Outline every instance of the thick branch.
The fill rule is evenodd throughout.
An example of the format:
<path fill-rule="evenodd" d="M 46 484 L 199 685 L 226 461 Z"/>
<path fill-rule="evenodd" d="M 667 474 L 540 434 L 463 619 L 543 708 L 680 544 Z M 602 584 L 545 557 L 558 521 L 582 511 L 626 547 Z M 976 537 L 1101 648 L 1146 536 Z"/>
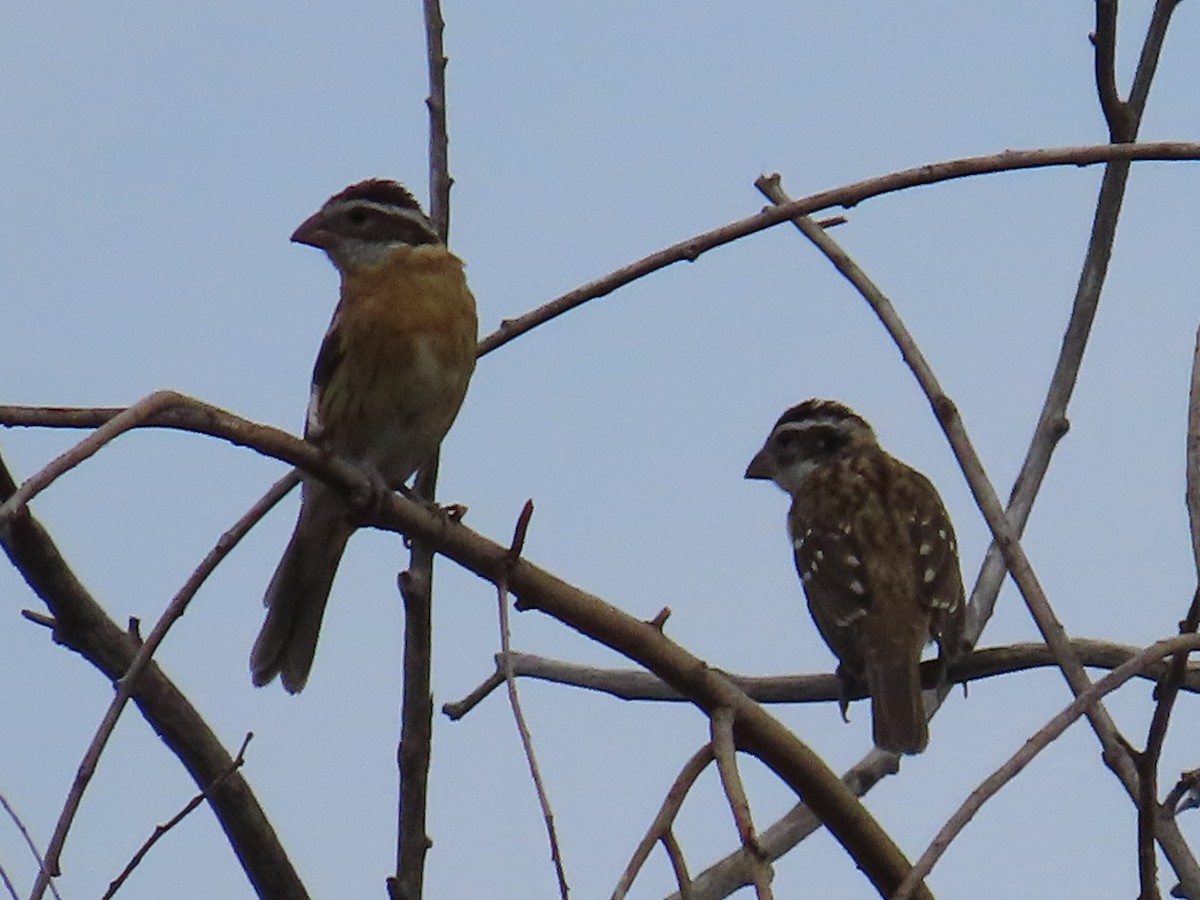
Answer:
<path fill-rule="evenodd" d="M 0 534 L 0 542 L 13 563 L 55 616 L 54 640 L 81 654 L 114 682 L 126 672 L 139 649 L 136 639 L 113 623 L 72 572 L 41 525 L 29 513 L 18 514 Z M 308 898 L 306 891 L 247 783 L 238 771 L 227 776 L 207 797 L 252 885 L 260 896 L 276 898 Z M 151 727 L 177 755 L 198 786 L 204 790 L 229 770 L 234 760 L 175 685 L 151 661 L 140 678 L 132 698 Z M 15 492 L 15 483 L 0 460 L 0 498 L 6 499 Z"/>

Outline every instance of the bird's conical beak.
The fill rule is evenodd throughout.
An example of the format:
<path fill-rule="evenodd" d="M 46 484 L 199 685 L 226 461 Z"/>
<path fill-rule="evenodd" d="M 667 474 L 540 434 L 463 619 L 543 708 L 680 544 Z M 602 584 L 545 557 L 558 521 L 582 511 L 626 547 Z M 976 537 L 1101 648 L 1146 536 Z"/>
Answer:
<path fill-rule="evenodd" d="M 308 218 L 295 230 L 290 239 L 291 241 L 322 249 L 328 249 L 331 236 L 330 232 L 326 229 L 322 213 L 318 212 Z"/>
<path fill-rule="evenodd" d="M 772 480 L 772 467 L 765 448 L 757 453 L 748 466 L 744 476 L 747 479 L 758 480 Z"/>

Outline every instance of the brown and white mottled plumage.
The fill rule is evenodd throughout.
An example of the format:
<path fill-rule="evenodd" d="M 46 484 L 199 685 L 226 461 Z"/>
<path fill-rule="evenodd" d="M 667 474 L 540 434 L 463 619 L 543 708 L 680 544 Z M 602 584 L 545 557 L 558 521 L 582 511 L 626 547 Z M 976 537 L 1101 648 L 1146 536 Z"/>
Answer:
<path fill-rule="evenodd" d="M 448 251 L 410 193 L 396 182 L 374 179 L 354 184 L 331 198 L 296 230 L 291 240 L 324 250 L 341 275 L 340 300 L 316 360 L 305 437 L 335 454 L 369 468 L 387 486 L 398 489 L 431 458 L 457 415 L 475 365 L 477 322 L 474 299 L 466 283 L 461 260 Z M 336 491 L 313 478 L 306 476 L 297 526 L 266 592 L 267 617 L 250 656 L 253 682 L 263 686 L 279 674 L 286 691 L 299 692 L 308 680 L 328 593 L 346 544 L 354 529 L 349 508 Z"/>
<path fill-rule="evenodd" d="M 928 735 L 921 690 L 919 661 L 924 644 L 937 640 L 944 664 L 960 652 L 965 604 L 953 527 L 935 488 L 925 476 L 883 451 L 868 423 L 847 407 L 834 401 L 811 399 L 786 411 L 746 470 L 746 478 L 772 480 L 793 497 L 787 521 L 796 563 L 812 616 L 825 642 L 839 659 L 839 674 L 866 685 L 872 699 L 873 738 L 880 749 L 915 754 L 927 746 Z"/>

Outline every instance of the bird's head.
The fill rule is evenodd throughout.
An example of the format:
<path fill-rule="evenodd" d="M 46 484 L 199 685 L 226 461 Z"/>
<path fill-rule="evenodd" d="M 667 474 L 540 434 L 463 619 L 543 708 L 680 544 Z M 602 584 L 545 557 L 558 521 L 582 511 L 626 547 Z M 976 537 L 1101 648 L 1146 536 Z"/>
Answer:
<path fill-rule="evenodd" d="M 330 198 L 320 209 L 301 224 L 291 236 L 292 241 L 323 249 L 341 272 L 381 265 L 398 246 L 416 246 L 442 243 L 434 227 L 410 192 L 397 182 L 381 179 L 369 179 L 350 186 Z"/>
<path fill-rule="evenodd" d="M 821 464 L 841 453 L 858 448 L 878 448 L 878 443 L 871 426 L 851 409 L 839 402 L 813 398 L 788 409 L 777 421 L 763 446 L 751 461 L 745 473 L 747 479 L 772 480 L 790 494 L 795 494 L 802 481 Z"/>

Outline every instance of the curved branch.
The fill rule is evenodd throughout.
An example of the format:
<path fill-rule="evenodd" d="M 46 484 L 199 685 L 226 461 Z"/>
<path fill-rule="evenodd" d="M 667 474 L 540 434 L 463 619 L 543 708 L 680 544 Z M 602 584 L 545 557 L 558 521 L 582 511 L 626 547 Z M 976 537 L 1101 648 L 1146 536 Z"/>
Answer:
<path fill-rule="evenodd" d="M 112 680 L 118 680 L 127 671 L 139 648 L 136 639 L 115 624 L 75 576 L 42 526 L 28 512 L 16 516 L 0 533 L 0 543 L 17 569 L 54 615 L 54 639 L 84 657 Z M 235 771 L 210 792 L 208 799 L 252 885 L 260 896 L 304 900 L 309 896 L 250 788 L 240 773 Z M 191 704 L 154 662 L 148 663 L 131 697 L 147 721 L 182 763 L 199 787 L 208 787 L 229 770 L 233 760 Z M 15 482 L 0 459 L 0 498 L 15 493 Z"/>
<path fill-rule="evenodd" d="M 1200 649 L 1200 636 L 1190 634 L 1156 642 L 1110 673 L 1084 692 L 1036 733 L 1014 754 L 973 792 L 940 831 L 895 895 L 895 900 L 907 900 L 911 892 L 930 871 L 952 841 L 985 803 L 1027 766 L 1037 754 L 1059 736 L 1077 719 L 1086 714 L 1087 708 L 1133 677 L 1145 666 L 1164 657 Z"/>
<path fill-rule="evenodd" d="M 182 617 L 195 594 L 218 565 L 249 531 L 298 482 L 292 473 L 281 479 L 228 530 L 219 538 L 216 544 L 169 603 L 115 685 L 117 690 L 78 768 L 46 853 L 45 861 L 31 894 L 33 900 L 40 898 L 49 884 L 50 878 L 59 874 L 59 859 L 66 837 L 103 752 L 127 703 L 139 686 L 139 679 L 172 626 Z M 205 786 L 203 794 L 225 778 L 224 773 L 214 784 Z"/>
<path fill-rule="evenodd" d="M 540 325 L 591 300 L 600 298 L 646 275 L 682 261 L 693 262 L 705 252 L 800 216 L 838 205 L 847 209 L 879 195 L 960 178 L 1054 166 L 1087 166 L 1119 160 L 1160 161 L 1200 161 L 1200 142 L 1160 142 L 1140 144 L 1110 144 L 1029 150 L 1006 150 L 995 154 L 944 161 L 902 170 L 799 198 L 679 242 L 605 275 L 518 317 L 504 320 L 498 329 L 481 340 L 478 352 L 482 357 Z"/>
<path fill-rule="evenodd" d="M 279 429 L 257 425 L 197 400 L 157 412 L 141 424 L 150 427 L 173 427 L 220 437 L 286 461 L 343 491 L 366 525 L 401 532 L 414 541 L 424 543 L 495 585 L 506 578 L 510 589 L 519 598 L 518 609 L 537 609 L 650 669 L 708 713 L 725 706 L 733 710 L 738 748 L 761 759 L 815 811 L 881 893 L 891 894 L 910 867 L 901 851 L 846 787 L 813 751 L 721 674 L 670 640 L 656 624 L 639 620 L 522 559 L 513 559 L 508 549 L 485 538 L 441 512 L 394 494 L 380 505 L 368 476 L 361 469 Z M 93 411 L 68 411 L 67 419 L 112 418 Z M 921 897 L 931 895 L 922 887 Z"/>

